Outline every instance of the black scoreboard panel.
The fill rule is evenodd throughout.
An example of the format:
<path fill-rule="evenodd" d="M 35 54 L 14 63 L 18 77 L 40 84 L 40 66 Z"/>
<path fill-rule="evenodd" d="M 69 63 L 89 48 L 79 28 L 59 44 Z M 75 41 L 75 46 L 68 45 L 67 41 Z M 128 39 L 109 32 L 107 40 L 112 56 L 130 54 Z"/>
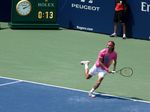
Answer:
<path fill-rule="evenodd" d="M 12 1 L 11 18 L 10 27 L 13 28 L 58 28 L 59 26 L 60 25 L 56 24 L 57 14 L 57 9 L 58 1 L 56 0 L 14 0 Z"/>

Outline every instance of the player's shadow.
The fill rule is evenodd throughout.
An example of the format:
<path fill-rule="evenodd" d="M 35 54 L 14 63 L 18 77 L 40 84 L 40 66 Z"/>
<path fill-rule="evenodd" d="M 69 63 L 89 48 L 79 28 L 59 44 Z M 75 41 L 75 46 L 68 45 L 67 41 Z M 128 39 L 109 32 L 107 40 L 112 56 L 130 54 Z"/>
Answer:
<path fill-rule="evenodd" d="M 137 100 L 145 101 L 145 99 L 134 97 L 129 97 L 130 99 Z"/>
<path fill-rule="evenodd" d="M 135 100 L 146 101 L 144 99 L 135 97 L 128 97 L 114 96 L 112 94 L 112 96 L 105 93 L 98 92 L 96 95 L 97 99 L 99 96 L 99 98 L 110 99 L 114 99 L 127 100 Z"/>
<path fill-rule="evenodd" d="M 127 98 L 117 97 L 118 96 L 113 96 L 99 92 L 97 93 L 99 94 L 96 94 L 97 99 L 98 98 L 111 99 L 116 99 L 125 100 L 129 100 Z"/>

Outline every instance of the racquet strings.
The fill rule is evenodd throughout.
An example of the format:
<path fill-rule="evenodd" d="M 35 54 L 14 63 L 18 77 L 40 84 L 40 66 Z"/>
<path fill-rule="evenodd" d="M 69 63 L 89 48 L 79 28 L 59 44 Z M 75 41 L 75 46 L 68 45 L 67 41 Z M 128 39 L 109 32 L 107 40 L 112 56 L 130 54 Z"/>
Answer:
<path fill-rule="evenodd" d="M 132 68 L 128 67 L 126 67 L 120 70 L 120 74 L 127 77 L 132 76 L 133 72 Z"/>

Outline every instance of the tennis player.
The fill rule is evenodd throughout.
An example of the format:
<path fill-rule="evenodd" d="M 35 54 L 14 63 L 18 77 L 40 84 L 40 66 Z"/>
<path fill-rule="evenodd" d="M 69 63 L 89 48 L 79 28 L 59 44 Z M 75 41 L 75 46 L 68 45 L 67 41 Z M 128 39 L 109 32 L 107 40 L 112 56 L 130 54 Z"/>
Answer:
<path fill-rule="evenodd" d="M 115 45 L 114 41 L 109 41 L 108 40 L 107 47 L 103 49 L 99 52 L 98 57 L 95 63 L 91 69 L 90 70 L 88 66 L 90 62 L 91 61 L 82 61 L 80 62 L 82 66 L 83 64 L 85 68 L 85 75 L 86 79 L 90 79 L 93 76 L 97 74 L 98 74 L 98 78 L 95 84 L 91 90 L 89 92 L 89 96 L 94 98 L 95 97 L 97 96 L 94 93 L 95 90 L 99 87 L 101 83 L 104 78 L 104 77 L 107 73 L 111 73 L 113 72 L 109 70 L 109 68 L 113 61 L 113 71 L 117 70 L 116 69 L 117 59 L 117 54 L 115 50 Z"/>

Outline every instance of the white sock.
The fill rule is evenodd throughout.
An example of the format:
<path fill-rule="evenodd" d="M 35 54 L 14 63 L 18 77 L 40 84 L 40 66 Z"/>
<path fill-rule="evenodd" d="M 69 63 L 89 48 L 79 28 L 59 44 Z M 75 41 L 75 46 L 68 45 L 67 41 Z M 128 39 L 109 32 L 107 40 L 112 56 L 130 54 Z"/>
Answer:
<path fill-rule="evenodd" d="M 90 93 L 93 93 L 95 91 L 93 87 L 90 91 Z"/>
<path fill-rule="evenodd" d="M 88 64 L 85 64 L 85 69 L 88 69 Z"/>
<path fill-rule="evenodd" d="M 123 37 L 126 37 L 126 34 L 123 34 Z"/>

